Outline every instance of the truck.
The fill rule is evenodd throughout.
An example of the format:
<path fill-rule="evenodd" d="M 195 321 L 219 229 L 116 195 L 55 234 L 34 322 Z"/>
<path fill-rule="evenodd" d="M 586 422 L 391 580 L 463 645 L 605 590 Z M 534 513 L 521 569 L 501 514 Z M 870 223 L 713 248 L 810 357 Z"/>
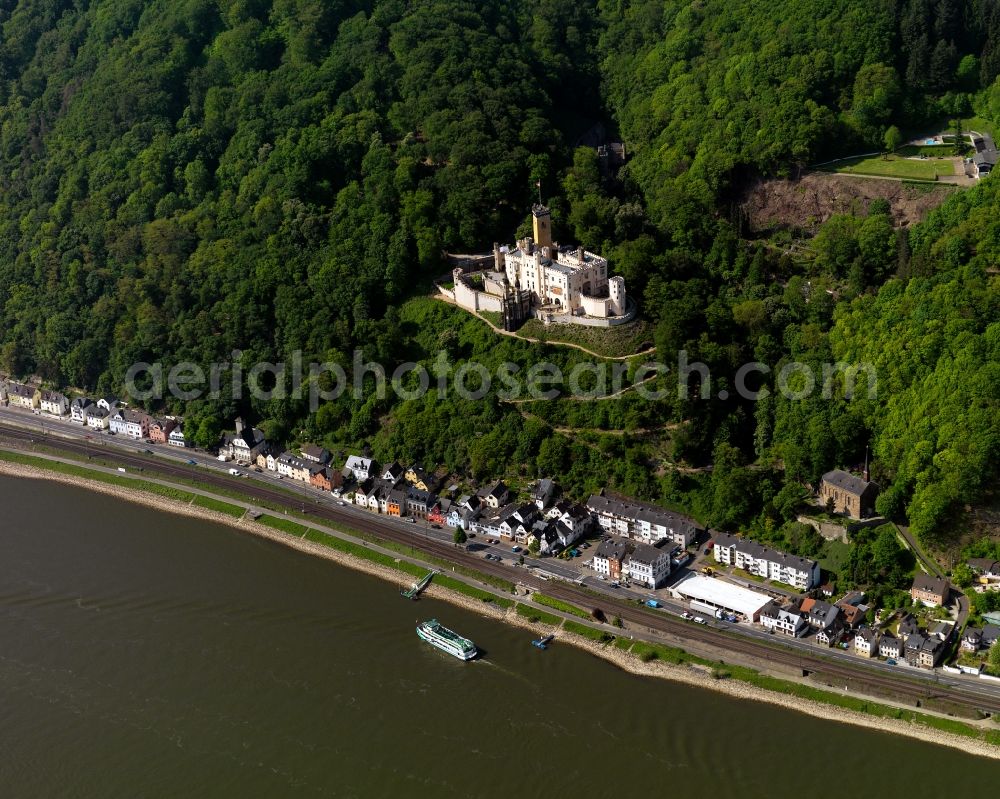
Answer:
<path fill-rule="evenodd" d="M 659 602 L 655 599 L 650 598 L 645 601 L 645 605 L 650 608 L 660 608 L 661 606 Z"/>
<path fill-rule="evenodd" d="M 240 470 L 239 470 L 235 468 L 230 468 L 228 471 L 230 475 L 236 476 L 240 476 L 241 474 Z"/>

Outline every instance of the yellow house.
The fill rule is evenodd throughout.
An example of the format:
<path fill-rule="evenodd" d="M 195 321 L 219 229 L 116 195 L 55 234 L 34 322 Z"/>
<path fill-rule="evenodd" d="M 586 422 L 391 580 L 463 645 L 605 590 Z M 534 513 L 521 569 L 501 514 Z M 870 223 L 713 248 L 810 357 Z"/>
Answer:
<path fill-rule="evenodd" d="M 437 480 L 434 475 L 427 472 L 419 466 L 408 467 L 404 475 L 404 480 L 415 488 L 421 491 L 434 491 L 437 487 Z"/>

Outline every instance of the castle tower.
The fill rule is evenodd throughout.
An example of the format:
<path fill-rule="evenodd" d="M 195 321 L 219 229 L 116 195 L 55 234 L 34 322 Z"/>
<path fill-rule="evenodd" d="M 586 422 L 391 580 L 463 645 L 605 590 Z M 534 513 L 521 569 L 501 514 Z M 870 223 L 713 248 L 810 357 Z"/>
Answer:
<path fill-rule="evenodd" d="M 619 276 L 609 278 L 608 285 L 610 304 L 609 312 L 614 316 L 621 316 L 625 315 L 626 301 L 625 282 L 623 277 Z"/>
<path fill-rule="evenodd" d="M 534 242 L 539 247 L 552 247 L 552 241 L 550 208 L 539 203 L 532 206 Z"/>

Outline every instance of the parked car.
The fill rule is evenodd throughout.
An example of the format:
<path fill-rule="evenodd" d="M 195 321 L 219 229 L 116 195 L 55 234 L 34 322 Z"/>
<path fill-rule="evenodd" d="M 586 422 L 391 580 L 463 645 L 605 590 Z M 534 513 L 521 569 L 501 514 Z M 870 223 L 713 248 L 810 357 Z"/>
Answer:
<path fill-rule="evenodd" d="M 681 615 L 682 619 L 689 620 L 693 618 L 693 617 L 691 613 L 687 611 L 683 611 Z"/>
<path fill-rule="evenodd" d="M 521 547 L 517 545 L 513 545 L 515 546 L 512 546 L 512 552 L 517 553 L 521 552 Z"/>
<path fill-rule="evenodd" d="M 197 465 L 197 461 L 196 461 L 192 459 L 189 459 L 186 461 L 188 465 Z"/>
<path fill-rule="evenodd" d="M 703 625 L 707 624 L 707 622 L 703 617 L 697 616 L 693 618 L 695 623 Z"/>

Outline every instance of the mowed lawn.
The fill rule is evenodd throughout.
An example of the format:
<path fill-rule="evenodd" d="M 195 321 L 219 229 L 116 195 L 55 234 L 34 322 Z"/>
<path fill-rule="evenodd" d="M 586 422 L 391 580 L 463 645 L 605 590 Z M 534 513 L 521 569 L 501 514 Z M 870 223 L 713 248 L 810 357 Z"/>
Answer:
<path fill-rule="evenodd" d="M 875 156 L 845 160 L 829 166 L 834 172 L 891 177 L 906 179 L 935 181 L 938 175 L 950 176 L 955 174 L 952 159 L 908 159 L 891 155 L 886 158 Z"/>

